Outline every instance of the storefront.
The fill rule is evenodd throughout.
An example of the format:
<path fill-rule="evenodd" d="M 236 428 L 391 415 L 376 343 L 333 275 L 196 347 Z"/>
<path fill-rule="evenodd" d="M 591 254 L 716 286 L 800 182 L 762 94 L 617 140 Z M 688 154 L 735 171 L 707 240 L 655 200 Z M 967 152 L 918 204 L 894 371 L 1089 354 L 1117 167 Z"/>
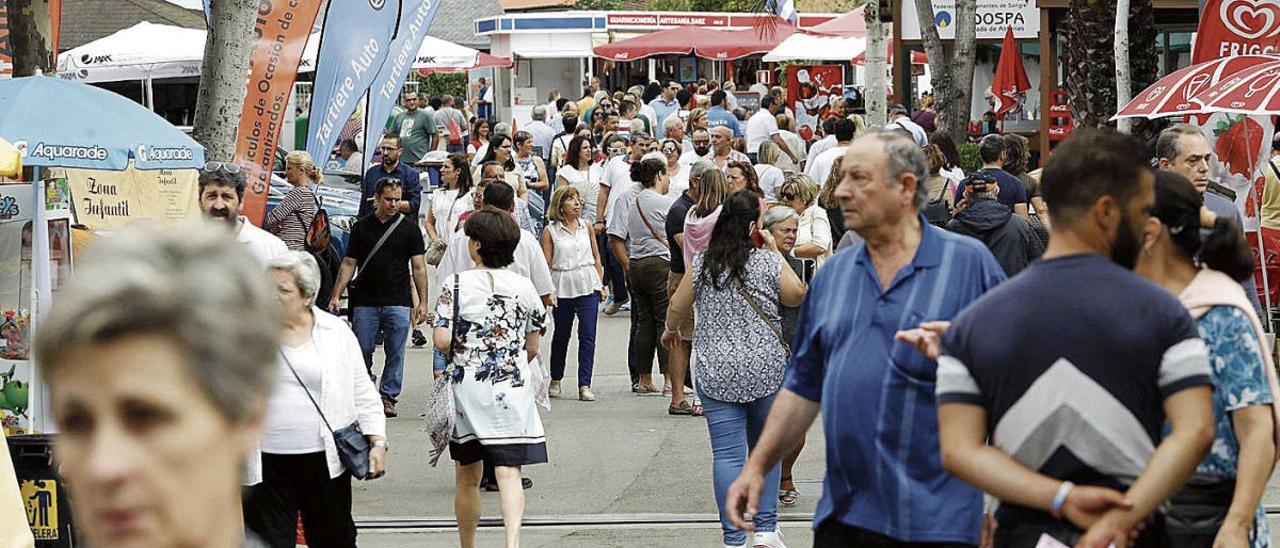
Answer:
<path fill-rule="evenodd" d="M 593 76 L 599 76 L 606 88 L 616 89 L 657 79 L 692 81 L 699 78 L 730 79 L 745 84 L 755 83 L 756 70 L 764 68 L 758 55 L 729 62 L 694 57 L 656 56 L 637 61 L 622 62 L 597 58 L 593 51 L 595 47 L 662 30 L 683 26 L 729 30 L 749 29 L 761 24 L 771 16 L 758 14 L 671 12 L 603 12 L 567 11 L 546 13 L 517 13 L 474 21 L 476 35 L 489 35 L 492 54 L 515 60 L 515 67 L 509 71 L 496 71 L 496 86 L 499 91 L 498 116 L 522 123 L 530 121 L 532 106 L 546 102 L 549 91 L 559 91 L 562 96 L 575 99 L 581 96 L 584 81 Z M 800 16 L 799 28 L 807 29 L 835 18 L 839 14 L 805 14 Z"/>

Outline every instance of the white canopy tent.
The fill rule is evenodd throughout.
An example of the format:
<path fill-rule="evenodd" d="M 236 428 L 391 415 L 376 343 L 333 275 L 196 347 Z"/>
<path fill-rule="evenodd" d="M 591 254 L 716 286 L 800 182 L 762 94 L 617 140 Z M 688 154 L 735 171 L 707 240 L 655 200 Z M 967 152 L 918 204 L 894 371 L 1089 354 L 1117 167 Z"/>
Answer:
<path fill-rule="evenodd" d="M 140 80 L 147 84 L 147 103 L 150 107 L 150 81 L 154 79 L 199 76 L 203 59 L 206 31 L 152 23 L 144 21 L 133 26 L 63 53 L 58 58 L 58 75 L 63 78 L 88 83 Z M 464 69 L 477 65 L 480 51 L 427 35 L 411 67 L 415 69 Z M 321 33 L 313 33 L 308 40 L 298 72 L 313 72 Z"/>
<path fill-rule="evenodd" d="M 794 60 L 833 61 L 849 61 L 865 51 L 866 45 L 866 37 L 821 35 L 802 33 L 798 32 L 789 37 L 763 57 L 763 62 L 778 62 Z"/>

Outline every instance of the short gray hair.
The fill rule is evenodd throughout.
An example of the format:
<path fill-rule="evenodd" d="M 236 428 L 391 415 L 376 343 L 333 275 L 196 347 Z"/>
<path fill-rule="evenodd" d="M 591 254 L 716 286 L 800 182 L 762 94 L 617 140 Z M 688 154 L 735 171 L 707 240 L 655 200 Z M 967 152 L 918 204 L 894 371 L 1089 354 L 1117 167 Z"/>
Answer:
<path fill-rule="evenodd" d="M 799 219 L 799 214 L 791 207 L 782 205 L 779 205 L 768 208 L 763 217 L 762 225 L 765 230 L 769 230 L 776 225 L 791 219 Z"/>
<path fill-rule="evenodd" d="M 309 253 L 298 251 L 288 251 L 272 259 L 268 265 L 269 269 L 284 271 L 292 276 L 301 294 L 306 297 L 314 304 L 320 285 L 320 274 L 318 265 L 314 257 Z"/>
<path fill-rule="evenodd" d="M 533 107 L 531 116 L 533 120 L 541 121 L 545 121 L 547 112 L 546 111 L 546 107 L 542 105 L 537 105 Z"/>
<path fill-rule="evenodd" d="M 664 132 L 670 132 L 678 130 L 683 127 L 684 123 L 678 116 L 669 116 L 663 123 Z"/>
<path fill-rule="evenodd" d="M 278 375 L 275 366 L 282 326 L 279 309 L 262 265 L 223 227 L 197 223 L 181 227 L 133 226 L 94 243 L 77 267 L 77 273 L 57 298 L 36 339 L 36 353 L 44 378 L 53 381 L 55 394 L 58 372 L 73 373 L 89 364 L 69 361 L 74 350 L 140 335 L 160 336 L 174 342 L 185 355 L 185 369 L 223 417 L 233 423 L 245 422 L 261 411 Z"/>
<path fill-rule="evenodd" d="M 1182 153 L 1181 140 L 1182 136 L 1197 136 L 1204 137 L 1203 129 L 1190 124 L 1177 124 L 1167 128 L 1160 132 L 1156 142 L 1156 160 L 1162 159 L 1174 160 Z"/>
<path fill-rule="evenodd" d="M 913 206 L 919 210 L 928 200 L 928 161 L 920 147 L 909 137 L 895 131 L 877 130 L 866 134 L 862 138 L 874 139 L 881 145 L 885 154 L 887 171 L 885 175 L 888 179 L 896 181 L 902 173 L 910 173 L 914 175 L 917 181 L 916 191 L 913 200 Z"/>
<path fill-rule="evenodd" d="M 703 159 L 699 159 L 690 166 L 690 179 L 699 179 L 709 171 L 715 171 L 719 169 L 713 162 Z"/>
<path fill-rule="evenodd" d="M 508 137 L 512 137 L 511 125 L 504 122 L 500 122 L 493 126 L 493 135 L 503 135 Z"/>

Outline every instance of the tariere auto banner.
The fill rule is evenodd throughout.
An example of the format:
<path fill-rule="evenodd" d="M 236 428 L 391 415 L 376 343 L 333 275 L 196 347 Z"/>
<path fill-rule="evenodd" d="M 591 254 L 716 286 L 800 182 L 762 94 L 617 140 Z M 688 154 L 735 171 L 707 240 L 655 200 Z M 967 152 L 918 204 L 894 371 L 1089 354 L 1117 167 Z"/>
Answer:
<path fill-rule="evenodd" d="M 1280 53 L 1280 0 L 1208 0 L 1201 11 L 1192 64 L 1233 55 Z"/>
<path fill-rule="evenodd" d="M 250 77 L 239 126 L 235 161 L 248 170 L 248 184 L 241 213 L 255 224 L 261 225 L 265 216 L 266 200 L 276 149 L 283 123 L 291 113 L 286 112 L 303 50 L 323 0 L 259 0 L 255 23 L 256 40 L 250 58 Z"/>
<path fill-rule="evenodd" d="M 388 57 L 400 14 L 401 0 L 343 0 L 330 3 L 325 17 L 317 57 L 306 148 L 307 152 L 318 162 L 323 163 L 339 140 L 341 130 Z"/>
<path fill-rule="evenodd" d="M 415 60 L 442 0 L 405 0 L 396 35 L 390 46 L 388 55 L 377 74 L 369 91 L 368 114 L 365 119 L 363 150 L 367 159 L 372 157 L 371 152 L 379 141 L 390 113 L 400 97 L 400 92 L 408 71 Z"/>

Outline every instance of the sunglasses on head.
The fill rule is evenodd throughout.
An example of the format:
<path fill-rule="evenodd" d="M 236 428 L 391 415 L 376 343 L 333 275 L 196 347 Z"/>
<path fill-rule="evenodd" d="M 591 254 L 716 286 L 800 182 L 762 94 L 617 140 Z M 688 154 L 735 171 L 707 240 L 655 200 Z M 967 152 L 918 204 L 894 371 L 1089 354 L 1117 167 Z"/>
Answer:
<path fill-rule="evenodd" d="M 237 174 L 241 172 L 241 166 L 234 163 L 228 162 L 208 161 L 201 171 L 210 172 L 222 171 L 229 174 Z"/>

